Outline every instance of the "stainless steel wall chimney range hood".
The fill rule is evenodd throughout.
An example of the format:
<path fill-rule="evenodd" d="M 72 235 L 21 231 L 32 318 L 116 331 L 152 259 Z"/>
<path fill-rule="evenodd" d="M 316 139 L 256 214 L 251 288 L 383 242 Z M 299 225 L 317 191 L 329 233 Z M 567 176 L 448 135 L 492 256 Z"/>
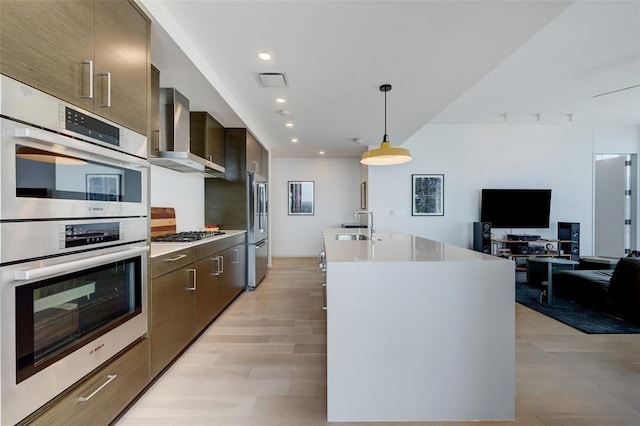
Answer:
<path fill-rule="evenodd" d="M 160 93 L 160 118 L 161 124 L 159 156 L 150 158 L 151 163 L 157 165 L 185 173 L 192 173 L 201 175 L 208 178 L 224 178 L 224 167 L 191 153 L 189 100 L 174 88 L 161 88 Z"/>

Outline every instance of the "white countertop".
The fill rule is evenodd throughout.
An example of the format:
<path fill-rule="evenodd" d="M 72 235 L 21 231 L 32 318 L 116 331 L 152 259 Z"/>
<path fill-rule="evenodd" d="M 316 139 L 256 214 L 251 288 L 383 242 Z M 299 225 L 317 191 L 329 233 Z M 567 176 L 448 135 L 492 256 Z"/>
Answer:
<path fill-rule="evenodd" d="M 163 255 L 169 253 L 193 247 L 199 245 L 219 240 L 247 232 L 244 230 L 220 230 L 225 233 L 225 234 L 190 242 L 151 242 L 150 249 L 150 256 L 151 258 Z"/>
<path fill-rule="evenodd" d="M 358 234 L 369 236 L 369 230 L 353 228 L 330 228 L 324 230 L 324 238 L 327 260 L 329 262 L 464 262 L 509 261 L 498 257 L 404 233 L 384 230 L 375 232 L 372 240 L 335 240 L 335 234 Z"/>

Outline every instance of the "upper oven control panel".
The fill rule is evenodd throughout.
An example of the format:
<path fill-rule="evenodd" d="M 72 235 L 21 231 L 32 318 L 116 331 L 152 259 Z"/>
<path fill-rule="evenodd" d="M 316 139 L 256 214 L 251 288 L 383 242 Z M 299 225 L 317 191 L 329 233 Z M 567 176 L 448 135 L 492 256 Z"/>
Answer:
<path fill-rule="evenodd" d="M 61 231 L 63 230 L 60 240 L 60 248 L 67 248 L 84 246 L 119 240 L 122 231 L 120 222 L 106 222 L 104 223 L 95 223 L 73 224 L 61 225 Z"/>
<path fill-rule="evenodd" d="M 65 119 L 61 122 L 62 127 L 70 131 L 102 141 L 116 146 L 120 146 L 120 133 L 119 128 L 97 119 L 64 105 L 60 105 L 60 116 Z"/>

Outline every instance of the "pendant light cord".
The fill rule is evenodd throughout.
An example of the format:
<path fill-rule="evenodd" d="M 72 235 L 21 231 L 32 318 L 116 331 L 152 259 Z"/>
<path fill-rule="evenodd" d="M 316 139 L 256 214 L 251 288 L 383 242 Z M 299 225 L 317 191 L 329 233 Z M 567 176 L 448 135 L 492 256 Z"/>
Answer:
<path fill-rule="evenodd" d="M 383 142 L 388 142 L 387 127 L 387 92 L 391 90 L 392 86 L 389 84 L 384 84 L 380 86 L 380 91 L 384 92 L 384 133 Z"/>
<path fill-rule="evenodd" d="M 383 140 L 386 141 L 388 140 L 387 129 L 387 91 L 385 91 L 384 94 L 384 136 Z"/>

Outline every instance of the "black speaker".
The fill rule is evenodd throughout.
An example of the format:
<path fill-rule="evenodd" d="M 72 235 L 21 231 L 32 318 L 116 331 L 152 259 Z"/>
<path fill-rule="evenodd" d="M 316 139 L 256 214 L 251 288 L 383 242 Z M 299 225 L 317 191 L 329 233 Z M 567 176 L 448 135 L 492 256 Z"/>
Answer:
<path fill-rule="evenodd" d="M 490 255 L 492 251 L 491 246 L 491 222 L 474 222 L 473 241 L 473 249 L 476 251 L 482 252 Z"/>
<path fill-rule="evenodd" d="M 580 253 L 580 224 L 575 222 L 558 222 L 558 240 L 562 240 L 559 244 L 560 248 L 565 254 L 569 254 L 571 255 L 570 259 L 574 261 L 579 261 Z"/>
<path fill-rule="evenodd" d="M 538 255 L 541 254 L 546 254 L 547 252 L 545 246 L 537 245 L 530 245 L 529 248 L 529 253 Z"/>
<path fill-rule="evenodd" d="M 529 254 L 533 254 L 533 250 L 531 248 L 528 243 L 518 242 L 516 242 L 512 243 L 510 242 L 506 244 L 506 248 L 507 248 L 514 254 L 522 254 L 524 255 Z"/>

